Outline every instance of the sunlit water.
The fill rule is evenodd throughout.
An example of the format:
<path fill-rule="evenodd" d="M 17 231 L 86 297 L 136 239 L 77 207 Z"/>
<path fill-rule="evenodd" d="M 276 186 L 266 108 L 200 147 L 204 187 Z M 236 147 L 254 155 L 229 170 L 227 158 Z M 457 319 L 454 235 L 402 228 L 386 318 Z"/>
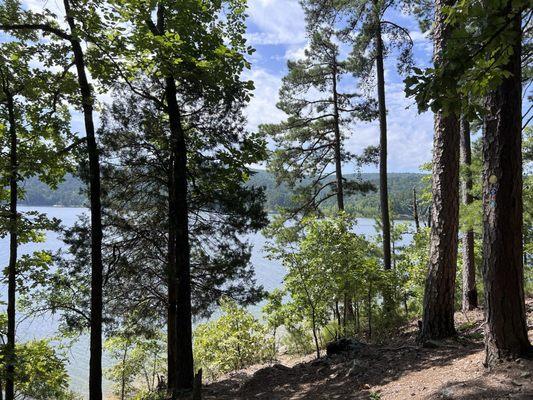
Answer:
<path fill-rule="evenodd" d="M 260 232 L 247 237 L 253 246 L 251 261 L 255 269 L 258 284 L 263 285 L 266 290 L 272 290 L 281 285 L 284 275 L 284 269 L 278 262 L 267 259 L 264 248 L 266 240 Z M 68 361 L 68 371 L 71 378 L 71 386 L 73 390 L 87 396 L 88 390 L 89 345 L 87 336 L 83 336 L 71 346 L 67 353 Z M 42 317 L 22 320 L 17 324 L 17 341 L 24 341 L 33 339 L 53 337 L 57 333 L 58 323 L 57 316 L 50 315 Z M 89 211 L 85 208 L 35 207 L 28 207 L 20 206 L 21 211 L 36 210 L 61 220 L 63 225 L 67 227 L 72 226 L 79 216 Z M 57 251 L 64 245 L 56 233 L 49 232 L 44 243 L 20 245 L 19 254 L 29 253 L 38 250 L 46 250 Z M 375 235 L 374 220 L 370 219 L 360 218 L 357 223 L 356 232 L 371 237 Z M 9 248 L 8 238 L 1 238 L 0 243 L 0 258 L 7 264 Z M 104 381 L 104 393 L 110 393 L 111 387 L 109 381 Z M 104 355 L 104 367 L 110 365 L 110 360 Z M 406 235 L 402 241 L 406 243 L 410 241 L 411 235 Z M 254 314 L 258 313 L 259 307 L 255 306 L 251 309 Z M 5 286 L 1 297 L 5 299 L 6 293 Z"/>

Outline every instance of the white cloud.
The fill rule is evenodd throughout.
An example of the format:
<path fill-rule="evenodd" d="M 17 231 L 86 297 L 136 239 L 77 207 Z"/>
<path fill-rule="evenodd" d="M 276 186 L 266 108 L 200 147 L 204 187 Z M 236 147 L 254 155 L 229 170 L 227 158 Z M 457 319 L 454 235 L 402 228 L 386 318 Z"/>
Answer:
<path fill-rule="evenodd" d="M 249 19 L 259 30 L 259 32 L 248 33 L 248 38 L 253 45 L 263 45 L 268 44 L 273 45 L 302 43 L 305 39 L 305 22 L 304 13 L 298 1 L 296 0 L 251 0 L 249 4 Z"/>
<path fill-rule="evenodd" d="M 272 74 L 261 68 L 256 68 L 244 75 L 245 79 L 253 80 L 255 85 L 254 95 L 245 111 L 248 121 L 248 126 L 250 130 L 256 130 L 260 124 L 269 123 L 278 123 L 287 116 L 275 106 L 279 98 L 278 94 L 281 83 L 281 77 Z"/>
<path fill-rule="evenodd" d="M 388 141 L 388 169 L 393 172 L 410 171 L 416 171 L 424 163 L 431 161 L 431 154 L 433 134 L 433 115 L 429 113 L 419 114 L 413 100 L 406 98 L 403 89 L 403 84 L 398 84 L 389 83 L 386 87 Z M 377 120 L 370 123 L 360 123 L 355 125 L 353 133 L 346 143 L 348 149 L 353 152 L 359 152 L 367 146 L 379 144 L 379 125 Z"/>

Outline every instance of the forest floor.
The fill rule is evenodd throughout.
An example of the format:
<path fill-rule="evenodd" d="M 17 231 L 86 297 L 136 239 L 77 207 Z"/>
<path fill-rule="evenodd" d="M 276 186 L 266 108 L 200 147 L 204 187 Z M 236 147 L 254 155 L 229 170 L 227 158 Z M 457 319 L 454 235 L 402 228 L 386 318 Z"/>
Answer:
<path fill-rule="evenodd" d="M 316 360 L 312 355 L 301 357 L 281 356 L 276 364 L 257 365 L 228 375 L 204 388 L 203 399 L 262 399 L 266 400 L 289 399 L 375 399 L 390 400 L 417 399 L 466 399 L 470 400 L 487 399 L 533 399 L 533 360 L 517 359 L 489 371 L 483 365 L 484 358 L 483 335 L 483 312 L 478 310 L 466 313 L 456 313 L 456 321 L 459 334 L 455 340 L 436 342 L 433 348 L 417 347 L 415 340 L 418 329 L 416 321 L 403 328 L 384 345 L 364 345 L 356 352 L 338 354 Z M 533 341 L 533 299 L 527 299 L 529 338 Z"/>

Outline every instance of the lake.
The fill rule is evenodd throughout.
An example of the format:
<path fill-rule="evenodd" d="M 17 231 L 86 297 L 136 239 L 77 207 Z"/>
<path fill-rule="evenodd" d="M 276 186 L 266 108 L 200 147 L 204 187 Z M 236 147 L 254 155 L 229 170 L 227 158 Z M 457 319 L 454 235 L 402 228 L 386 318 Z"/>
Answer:
<path fill-rule="evenodd" d="M 253 245 L 251 260 L 254 266 L 258 283 L 262 285 L 268 290 L 272 290 L 281 285 L 284 275 L 284 269 L 279 263 L 267 259 L 263 249 L 266 239 L 260 232 L 247 237 Z M 88 394 L 88 376 L 89 354 L 88 338 L 84 336 L 71 347 L 67 355 L 69 360 L 68 369 L 73 390 L 83 395 Z M 17 326 L 17 341 L 24 341 L 37 338 L 51 337 L 55 335 L 58 325 L 57 317 L 51 316 L 23 320 Z M 73 225 L 79 216 L 85 213 L 89 213 L 87 209 L 79 208 L 39 207 L 20 206 L 20 211 L 36 210 L 61 220 L 63 225 L 68 227 Z M 36 250 L 45 250 L 57 251 L 64 245 L 56 233 L 49 232 L 44 243 L 22 245 L 19 250 L 20 254 L 29 253 Z M 363 234 L 368 237 L 373 237 L 376 233 L 373 219 L 359 218 L 356 229 L 356 233 Z M 0 239 L 0 256 L 7 264 L 9 248 L 8 237 Z M 111 389 L 109 382 L 104 382 L 104 392 L 109 393 Z M 405 235 L 403 242 L 408 243 L 411 239 L 411 235 Z M 104 356 L 104 365 L 110 366 L 110 360 Z M 3 293 L 2 298 L 7 297 Z"/>

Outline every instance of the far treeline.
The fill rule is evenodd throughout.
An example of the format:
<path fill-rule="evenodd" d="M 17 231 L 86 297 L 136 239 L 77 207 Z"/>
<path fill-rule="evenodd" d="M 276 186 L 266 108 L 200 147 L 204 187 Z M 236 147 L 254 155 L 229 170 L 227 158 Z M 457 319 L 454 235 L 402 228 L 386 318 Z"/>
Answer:
<path fill-rule="evenodd" d="M 56 344 L 89 335 L 89 400 L 102 400 L 104 376 L 114 383 L 113 392 L 119 399 L 152 400 L 201 399 L 202 382 L 255 363 L 276 360 L 280 342 L 289 352 L 322 355 L 327 344 L 340 338 L 380 343 L 414 320 L 418 320 L 418 345 L 432 348 L 444 341 L 459 341 L 455 311 L 484 310 L 485 366 L 490 369 L 532 355 L 525 304 L 533 289 L 533 201 L 532 68 L 533 11 L 530 0 L 300 0 L 308 40 L 302 55 L 288 61 L 276 105 L 284 119 L 250 129 L 245 116 L 256 86 L 248 78 L 255 49 L 248 42 L 247 0 L 74 0 L 42 1 L 0 0 L 0 236 L 10 243 L 2 271 L 6 313 L 0 313 L 0 400 L 37 399 L 74 400 L 63 352 Z M 388 174 L 390 112 L 404 112 L 388 108 L 390 80 L 386 68 L 395 67 L 404 80 L 404 94 L 419 111 L 434 113 L 434 143 L 428 185 L 421 176 Z M 53 189 L 76 184 L 70 173 L 80 180 L 89 210 L 67 229 L 44 212 L 19 207 L 42 183 Z M 282 286 L 268 293 L 256 279 L 249 238 L 260 231 L 267 235 L 266 254 L 286 269 Z M 60 325 L 54 339 L 21 341 L 20 319 L 53 314 Z M 355 154 L 347 146 L 358 141 L 359 126 L 375 121 L 375 144 Z M 61 250 L 25 252 L 28 244 L 45 242 L 48 231 L 56 231 L 63 242 Z M 370 238 L 356 233 L 357 214 L 375 217 L 377 235 Z M 415 26 L 433 45 L 433 55 L 426 54 L 427 42 L 411 38 Z M 83 116 L 82 132 L 76 132 L 71 124 L 74 110 Z M 261 320 L 246 307 L 265 301 Z M 379 175 L 346 174 L 364 169 L 377 164 Z M 101 361 L 106 348 L 115 364 L 105 370 Z M 250 166 L 266 164 L 269 174 L 254 174 Z M 414 225 L 397 221 L 412 213 Z M 194 328 L 192 322 L 212 317 Z M 401 25 L 410 18 L 411 28 Z"/>
<path fill-rule="evenodd" d="M 84 207 L 87 201 L 82 189 L 83 185 L 81 180 L 68 173 L 54 191 L 48 186 L 35 178 L 28 179 L 24 186 L 25 198 L 20 205 L 43 206 Z M 420 195 L 430 183 L 428 174 L 414 173 L 388 173 L 391 211 L 397 219 L 413 219 L 413 188 Z M 367 193 L 357 193 L 347 198 L 346 203 L 346 210 L 357 217 L 365 217 L 372 218 L 378 216 L 379 198 L 379 176 L 375 173 L 362 173 L 355 175 L 347 175 L 345 179 L 350 180 L 360 179 L 371 183 L 376 189 Z M 266 198 L 265 206 L 268 212 L 275 212 L 280 207 L 288 207 L 291 203 L 291 190 L 284 185 L 277 185 L 273 175 L 265 171 L 253 170 L 247 186 L 264 187 Z M 427 220 L 427 207 L 420 206 L 420 217 Z M 325 208 L 331 205 L 326 203 Z"/>

